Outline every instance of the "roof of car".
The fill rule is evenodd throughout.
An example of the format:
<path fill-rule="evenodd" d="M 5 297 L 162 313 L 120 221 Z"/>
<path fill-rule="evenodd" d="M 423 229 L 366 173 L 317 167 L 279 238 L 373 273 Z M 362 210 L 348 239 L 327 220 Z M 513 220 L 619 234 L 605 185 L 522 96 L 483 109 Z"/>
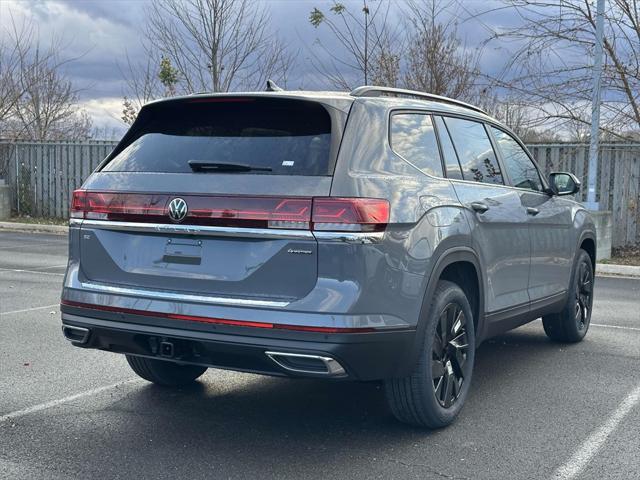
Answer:
<path fill-rule="evenodd" d="M 271 91 L 231 92 L 202 92 L 184 96 L 159 99 L 151 102 L 147 105 L 198 98 L 233 97 L 256 97 L 269 98 L 278 97 L 282 98 L 318 100 L 337 106 L 343 105 L 347 110 L 351 103 L 357 100 L 375 103 L 381 103 L 392 107 L 425 109 L 446 113 L 456 113 L 469 114 L 486 119 L 492 119 L 489 115 L 479 108 L 459 100 L 421 92 L 383 87 L 365 86 L 357 88 L 350 92 L 342 91 L 281 90 Z"/>

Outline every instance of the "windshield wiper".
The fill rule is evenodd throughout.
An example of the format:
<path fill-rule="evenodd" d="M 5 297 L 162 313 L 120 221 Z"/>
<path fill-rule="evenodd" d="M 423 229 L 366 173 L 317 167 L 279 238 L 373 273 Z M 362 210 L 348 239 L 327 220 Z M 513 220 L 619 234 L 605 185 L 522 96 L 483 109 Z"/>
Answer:
<path fill-rule="evenodd" d="M 273 169 L 269 167 L 254 167 L 249 165 L 243 164 L 208 162 L 190 160 L 188 163 L 191 169 L 195 172 L 223 173 L 232 172 L 239 172 L 262 171 L 269 172 Z"/>

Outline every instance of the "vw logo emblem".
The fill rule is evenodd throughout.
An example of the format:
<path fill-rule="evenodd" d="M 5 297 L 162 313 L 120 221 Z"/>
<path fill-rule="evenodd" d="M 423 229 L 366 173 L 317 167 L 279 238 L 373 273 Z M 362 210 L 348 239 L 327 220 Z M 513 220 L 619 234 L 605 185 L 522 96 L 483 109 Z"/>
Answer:
<path fill-rule="evenodd" d="M 175 198 L 169 203 L 168 210 L 169 216 L 172 221 L 177 222 L 181 222 L 186 216 L 188 211 L 188 207 L 186 201 L 181 198 Z"/>

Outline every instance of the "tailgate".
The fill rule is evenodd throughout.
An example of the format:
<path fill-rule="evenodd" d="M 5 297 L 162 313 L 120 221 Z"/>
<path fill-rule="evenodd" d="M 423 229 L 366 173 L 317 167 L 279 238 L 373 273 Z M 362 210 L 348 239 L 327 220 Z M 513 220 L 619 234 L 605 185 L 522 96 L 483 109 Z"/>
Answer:
<path fill-rule="evenodd" d="M 317 243 L 310 229 L 311 197 L 329 195 L 337 148 L 344 114 L 316 102 L 301 100 L 226 96 L 207 98 L 190 98 L 144 107 L 135 123 L 115 151 L 73 196 L 72 217 L 81 218 L 80 270 L 83 282 L 156 291 L 182 292 L 200 295 L 297 300 L 311 291 L 317 282 Z"/>

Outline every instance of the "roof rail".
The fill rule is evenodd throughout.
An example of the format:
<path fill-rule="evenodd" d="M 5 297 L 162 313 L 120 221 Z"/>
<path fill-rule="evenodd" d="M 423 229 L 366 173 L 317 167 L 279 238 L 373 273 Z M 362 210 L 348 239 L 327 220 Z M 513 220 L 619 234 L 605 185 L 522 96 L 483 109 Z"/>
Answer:
<path fill-rule="evenodd" d="M 350 95 L 356 97 L 378 97 L 383 96 L 402 97 L 413 98 L 436 101 L 450 104 L 470 109 L 486 115 L 488 115 L 487 112 L 471 104 L 447 97 L 417 91 L 402 89 L 388 87 L 370 86 L 362 86 L 356 88 L 350 92 Z"/>

